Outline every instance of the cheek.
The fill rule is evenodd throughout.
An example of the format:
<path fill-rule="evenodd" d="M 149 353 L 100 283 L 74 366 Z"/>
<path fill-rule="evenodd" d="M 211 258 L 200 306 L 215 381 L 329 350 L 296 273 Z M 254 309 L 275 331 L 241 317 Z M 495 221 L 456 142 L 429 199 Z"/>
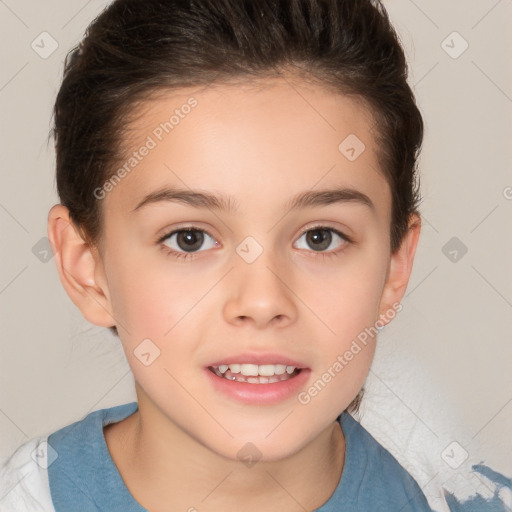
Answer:
<path fill-rule="evenodd" d="M 172 327 L 172 314 L 170 306 L 175 300 L 172 290 L 163 284 L 161 279 L 157 280 L 150 269 L 130 269 L 123 272 L 123 268 L 117 268 L 116 276 L 112 278 L 111 295 L 112 306 L 116 320 L 125 327 L 128 336 L 148 338 L 154 338 L 161 337 L 163 332 Z"/>
<path fill-rule="evenodd" d="M 167 372 L 182 379 L 180 375 L 181 369 L 177 361 L 190 358 L 193 354 L 194 344 L 186 335 L 186 327 L 190 328 L 190 323 L 195 321 L 192 305 L 200 299 L 190 296 L 192 287 L 188 292 L 184 289 L 184 277 L 165 273 L 154 265 L 139 265 L 133 260 L 133 266 L 127 261 L 117 267 L 110 280 L 112 302 L 120 336 L 126 357 L 136 380 L 150 396 L 166 395 L 180 392 L 180 388 Z"/>
<path fill-rule="evenodd" d="M 169 331 L 186 312 L 180 279 L 156 265 L 134 249 L 129 249 L 120 243 L 110 248 L 107 272 L 110 299 L 115 320 L 127 354 L 131 353 L 142 340 L 147 339 L 154 340 L 156 344 L 160 345 L 164 334 Z"/>
<path fill-rule="evenodd" d="M 386 261 L 385 254 L 379 253 L 370 247 L 366 250 L 354 252 L 341 257 L 340 261 L 324 269 L 320 272 L 310 272 L 310 276 L 304 283 L 308 306 L 321 318 L 330 329 L 333 339 L 339 340 L 342 344 L 356 336 L 367 327 L 373 325 L 378 318 L 379 307 L 386 275 Z"/>
<path fill-rule="evenodd" d="M 329 268 L 324 267 L 323 273 L 311 273 L 311 277 L 304 281 L 304 295 L 308 297 L 307 304 L 323 323 L 317 331 L 322 351 L 321 363 L 315 381 L 302 397 L 301 404 L 310 404 L 314 408 L 327 408 L 334 414 L 349 404 L 362 386 L 368 374 L 373 358 L 377 336 L 375 323 L 378 318 L 380 300 L 385 279 L 387 261 L 385 253 L 377 250 L 378 243 L 364 250 L 356 251 Z"/>
<path fill-rule="evenodd" d="M 176 266 L 167 265 L 165 261 L 149 263 L 133 253 L 132 258 L 128 257 L 118 260 L 118 265 L 112 265 L 109 280 L 112 307 L 124 348 L 128 358 L 133 358 L 143 340 L 149 339 L 160 349 L 160 356 L 155 362 L 155 366 L 176 367 L 176 353 L 184 357 L 194 351 L 195 343 L 190 334 L 197 326 L 204 314 L 202 299 L 212 283 L 201 274 L 179 271 Z"/>
<path fill-rule="evenodd" d="M 323 293 L 316 288 L 316 293 L 312 291 L 310 306 L 312 310 L 316 310 L 325 327 L 321 325 L 317 331 L 319 336 L 318 345 L 322 354 L 318 361 L 315 378 L 309 387 L 298 396 L 298 402 L 306 408 L 310 414 L 323 416 L 327 413 L 334 417 L 348 406 L 363 385 L 370 369 L 374 354 L 378 332 L 375 327 L 381 292 L 380 273 L 377 266 L 371 271 L 365 266 L 365 272 L 360 274 L 352 268 L 341 271 L 329 283 Z"/>

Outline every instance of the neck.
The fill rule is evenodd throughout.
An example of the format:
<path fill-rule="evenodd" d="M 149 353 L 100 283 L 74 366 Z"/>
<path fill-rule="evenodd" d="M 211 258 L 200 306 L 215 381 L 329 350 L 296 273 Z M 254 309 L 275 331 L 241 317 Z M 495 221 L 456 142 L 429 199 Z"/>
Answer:
<path fill-rule="evenodd" d="M 340 479 L 344 463 L 345 441 L 340 425 L 334 422 L 301 450 L 286 458 L 275 461 L 260 461 L 247 465 L 238 460 L 230 460 L 212 451 L 165 418 L 155 406 L 140 406 L 144 402 L 139 402 L 139 410 L 121 422 L 105 427 L 104 432 L 109 451 L 127 487 L 135 499 L 146 509 L 155 512 L 166 510 L 203 511 L 221 511 L 239 510 L 242 504 L 245 512 L 265 510 L 269 512 L 276 510 L 314 510 L 326 502 L 334 491 Z"/>

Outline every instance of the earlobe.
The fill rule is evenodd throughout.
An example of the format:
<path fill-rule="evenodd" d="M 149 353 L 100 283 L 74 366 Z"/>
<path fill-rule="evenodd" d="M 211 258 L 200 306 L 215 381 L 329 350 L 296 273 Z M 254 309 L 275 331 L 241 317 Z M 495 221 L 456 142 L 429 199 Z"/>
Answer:
<path fill-rule="evenodd" d="M 386 282 L 384 288 L 380 305 L 380 316 L 386 324 L 388 322 L 386 312 L 393 308 L 393 304 L 398 304 L 402 299 L 406 290 L 412 270 L 416 249 L 418 244 L 421 227 L 421 219 L 418 215 L 413 214 L 409 222 L 409 228 L 403 239 L 400 247 L 391 255 Z"/>
<path fill-rule="evenodd" d="M 60 203 L 51 208 L 48 218 L 48 237 L 54 251 L 54 257 L 61 282 L 72 301 L 80 310 L 86 320 L 98 326 L 109 327 L 115 325 L 107 289 L 105 285 L 99 286 L 96 282 L 95 276 L 99 272 L 103 272 L 101 261 L 98 254 L 93 254 L 93 249 L 86 243 L 70 218 L 68 209 Z"/>

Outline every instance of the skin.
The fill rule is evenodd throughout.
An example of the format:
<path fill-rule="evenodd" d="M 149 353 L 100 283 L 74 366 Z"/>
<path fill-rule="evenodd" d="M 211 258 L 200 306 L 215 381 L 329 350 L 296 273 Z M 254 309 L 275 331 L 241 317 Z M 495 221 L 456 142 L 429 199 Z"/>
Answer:
<path fill-rule="evenodd" d="M 169 92 L 142 107 L 126 141 L 127 154 L 140 147 L 155 128 L 193 95 L 199 104 L 103 199 L 104 231 L 100 248 L 85 244 L 63 205 L 56 205 L 50 210 L 48 230 L 59 274 L 66 291 L 88 321 L 100 326 L 116 325 L 128 361 L 135 378 L 139 412 L 104 429 L 107 446 L 130 492 L 140 504 L 152 512 L 175 510 L 230 511 L 244 507 L 245 511 L 313 510 L 327 501 L 338 484 L 344 465 L 345 440 L 336 418 L 358 393 L 370 369 L 376 343 L 374 337 L 306 406 L 294 396 L 274 405 L 246 405 L 219 394 L 204 376 L 205 365 L 238 352 L 278 352 L 305 363 L 311 370 L 305 391 L 347 350 L 358 334 L 381 318 L 385 325 L 387 312 L 404 297 L 420 232 L 420 219 L 414 215 L 399 251 L 390 253 L 391 193 L 379 169 L 371 117 L 360 102 L 303 82 L 273 78 L 256 87 L 223 85 Z M 177 186 L 233 196 L 239 208 L 236 213 L 164 201 L 133 210 L 147 194 L 164 186 Z M 337 188 L 353 188 L 369 196 L 375 208 L 353 201 L 289 210 L 286 202 L 303 191 Z M 165 246 L 180 250 L 176 242 L 156 243 L 159 236 L 190 225 L 207 230 L 212 236 L 191 259 L 179 259 L 165 251 Z M 329 248 L 315 251 L 303 233 L 321 225 L 348 235 L 352 242 L 333 236 Z M 355 161 L 349 161 L 337 148 L 349 134 L 355 134 L 367 147 Z M 264 249 L 261 255 L 250 265 L 236 253 L 236 247 L 249 235 Z M 160 350 L 160 356 L 145 367 L 133 352 L 148 337 Z M 238 460 L 237 452 L 249 441 L 261 452 L 261 459 L 250 469 Z"/>

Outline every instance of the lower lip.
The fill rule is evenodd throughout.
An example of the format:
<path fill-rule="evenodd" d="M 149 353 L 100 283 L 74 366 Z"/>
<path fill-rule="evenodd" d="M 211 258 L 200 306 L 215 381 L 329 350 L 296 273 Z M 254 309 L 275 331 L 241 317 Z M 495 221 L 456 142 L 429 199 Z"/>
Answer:
<path fill-rule="evenodd" d="M 254 384 L 229 380 L 218 376 L 207 368 L 204 368 L 207 376 L 215 389 L 231 399 L 248 404 L 274 404 L 284 401 L 297 394 L 307 381 L 310 373 L 310 369 L 303 369 L 295 376 L 291 378 L 280 382 L 264 384 Z"/>

